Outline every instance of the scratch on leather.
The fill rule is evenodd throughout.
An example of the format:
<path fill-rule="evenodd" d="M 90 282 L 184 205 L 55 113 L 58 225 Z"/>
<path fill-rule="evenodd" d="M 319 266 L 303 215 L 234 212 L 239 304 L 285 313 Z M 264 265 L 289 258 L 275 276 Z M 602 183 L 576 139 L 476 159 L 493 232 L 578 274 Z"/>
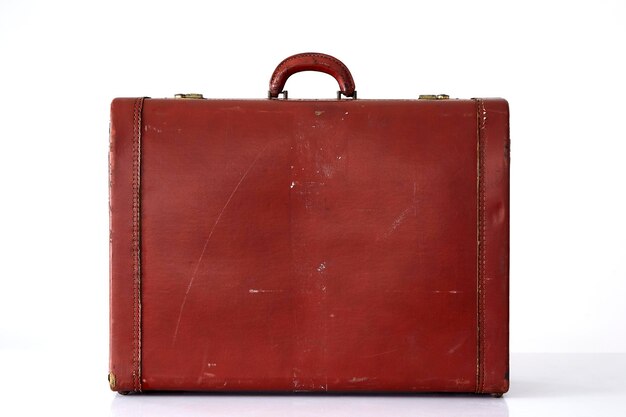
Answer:
<path fill-rule="evenodd" d="M 362 358 L 367 359 L 385 355 L 393 353 L 398 351 L 400 349 L 394 349 L 386 351 L 385 351 L 370 355 L 362 356 Z"/>
<path fill-rule="evenodd" d="M 174 332 L 172 344 L 176 342 L 177 337 L 184 309 L 187 299 L 196 277 L 201 263 L 206 252 L 209 243 L 216 228 L 228 206 L 241 185 L 260 157 L 264 152 L 268 145 L 266 145 L 257 155 L 248 167 L 239 180 L 230 194 L 218 215 L 213 225 L 205 242 L 193 272 L 191 276 L 182 302 L 180 308 L 176 326 Z"/>
<path fill-rule="evenodd" d="M 414 203 L 412 206 L 406 208 L 394 221 L 386 232 L 381 236 L 376 239 L 377 241 L 389 238 L 393 233 L 404 221 L 407 215 L 412 211 L 416 210 Z"/>

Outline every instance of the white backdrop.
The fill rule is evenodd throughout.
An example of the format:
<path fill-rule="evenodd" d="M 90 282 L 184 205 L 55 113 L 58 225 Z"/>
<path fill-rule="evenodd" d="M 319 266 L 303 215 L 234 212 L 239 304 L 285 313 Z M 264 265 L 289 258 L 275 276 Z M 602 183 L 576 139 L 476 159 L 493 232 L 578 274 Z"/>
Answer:
<path fill-rule="evenodd" d="M 0 280 L 0 352 L 54 360 L 103 380 L 107 370 L 108 340 L 108 204 L 107 168 L 109 103 L 114 96 L 171 96 L 179 92 L 201 92 L 207 97 L 265 97 L 270 74 L 281 59 L 298 52 L 319 51 L 339 57 L 353 72 L 360 98 L 415 98 L 421 93 L 447 93 L 454 97 L 501 96 L 510 101 L 512 146 L 511 243 L 511 351 L 518 352 L 626 352 L 626 132 L 626 91 L 624 53 L 626 37 L 626 3 L 622 1 L 564 2 L 527 1 L 514 4 L 501 1 L 347 2 L 318 0 L 305 2 L 205 1 L 1 1 L 0 6 Z M 291 97 L 332 97 L 337 88 L 333 79 L 323 74 L 297 74 L 287 84 Z M 31 361 L 20 369 L 33 370 L 39 365 Z"/>

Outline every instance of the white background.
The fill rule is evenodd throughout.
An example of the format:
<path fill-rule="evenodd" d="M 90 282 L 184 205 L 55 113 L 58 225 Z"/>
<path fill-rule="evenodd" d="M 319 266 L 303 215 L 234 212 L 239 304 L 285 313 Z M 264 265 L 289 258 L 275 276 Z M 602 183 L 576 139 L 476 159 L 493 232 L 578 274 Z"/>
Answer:
<path fill-rule="evenodd" d="M 516 352 L 626 352 L 626 104 L 625 62 L 626 8 L 625 1 L 528 1 L 513 3 L 503 1 L 347 2 L 318 0 L 305 2 L 203 1 L 0 1 L 0 350 L 1 398 L 10 397 L 17 413 L 41 404 L 10 395 L 16 388 L 26 392 L 54 387 L 69 392 L 82 386 L 105 393 L 108 355 L 108 202 L 107 168 L 109 103 L 116 96 L 171 96 L 180 92 L 199 92 L 210 98 L 265 98 L 270 74 L 281 59 L 298 52 L 319 51 L 339 57 L 352 71 L 360 98 L 414 98 L 423 93 L 445 93 L 461 98 L 501 96 L 510 102 L 512 147 L 511 198 L 511 351 Z M 287 85 L 291 97 L 333 97 L 338 87 L 330 76 L 309 73 L 292 76 Z M 105 416 L 112 411 L 108 406 L 88 412 Z"/>

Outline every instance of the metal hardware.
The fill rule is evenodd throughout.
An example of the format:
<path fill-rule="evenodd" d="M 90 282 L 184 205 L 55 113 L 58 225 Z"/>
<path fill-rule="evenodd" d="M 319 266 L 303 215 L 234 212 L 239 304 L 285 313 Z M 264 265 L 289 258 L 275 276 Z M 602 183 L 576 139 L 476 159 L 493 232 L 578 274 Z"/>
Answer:
<path fill-rule="evenodd" d="M 357 98 L 357 94 L 356 90 L 355 90 L 352 95 L 346 95 L 341 91 L 337 91 L 337 98 L 338 100 L 342 99 L 342 95 L 349 98 L 355 99 Z M 288 99 L 288 90 L 284 90 L 279 93 L 279 96 L 282 95 L 282 99 Z M 280 97 L 273 97 L 271 96 L 271 92 L 268 91 L 268 98 L 271 99 L 277 99 Z"/>
<path fill-rule="evenodd" d="M 272 97 L 271 91 L 268 91 L 268 99 L 277 99 L 281 98 L 279 96 L 281 95 L 283 96 L 282 98 L 284 99 L 288 99 L 288 91 L 286 90 L 284 90 L 280 92 L 277 97 Z"/>
<path fill-rule="evenodd" d="M 188 93 L 186 94 L 175 94 L 175 98 L 180 99 L 204 99 L 203 95 L 198 93 Z"/>
<path fill-rule="evenodd" d="M 445 100 L 449 99 L 449 95 L 445 94 L 426 94 L 422 95 L 419 95 L 419 99 L 428 100 Z"/>
<path fill-rule="evenodd" d="M 114 390 L 116 385 L 116 381 L 115 376 L 111 371 L 108 375 L 108 381 L 111 389 Z"/>
<path fill-rule="evenodd" d="M 352 95 L 346 95 L 341 91 L 337 91 L 337 98 L 339 101 L 342 97 L 343 94 L 346 98 L 347 97 L 351 98 L 355 100 L 357 99 L 357 92 L 355 89 L 354 92 L 353 91 Z"/>

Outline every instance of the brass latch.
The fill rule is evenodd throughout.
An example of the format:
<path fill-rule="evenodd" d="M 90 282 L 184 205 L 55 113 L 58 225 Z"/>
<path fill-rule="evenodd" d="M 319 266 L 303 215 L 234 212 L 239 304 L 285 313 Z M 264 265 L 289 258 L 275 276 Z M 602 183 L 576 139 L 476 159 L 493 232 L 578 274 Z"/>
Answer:
<path fill-rule="evenodd" d="M 175 94 L 175 98 L 180 99 L 204 99 L 203 95 L 198 93 L 188 93 L 186 94 Z"/>
<path fill-rule="evenodd" d="M 449 99 L 449 95 L 445 94 L 426 94 L 422 95 L 419 95 L 419 99 L 430 100 L 445 100 Z"/>

